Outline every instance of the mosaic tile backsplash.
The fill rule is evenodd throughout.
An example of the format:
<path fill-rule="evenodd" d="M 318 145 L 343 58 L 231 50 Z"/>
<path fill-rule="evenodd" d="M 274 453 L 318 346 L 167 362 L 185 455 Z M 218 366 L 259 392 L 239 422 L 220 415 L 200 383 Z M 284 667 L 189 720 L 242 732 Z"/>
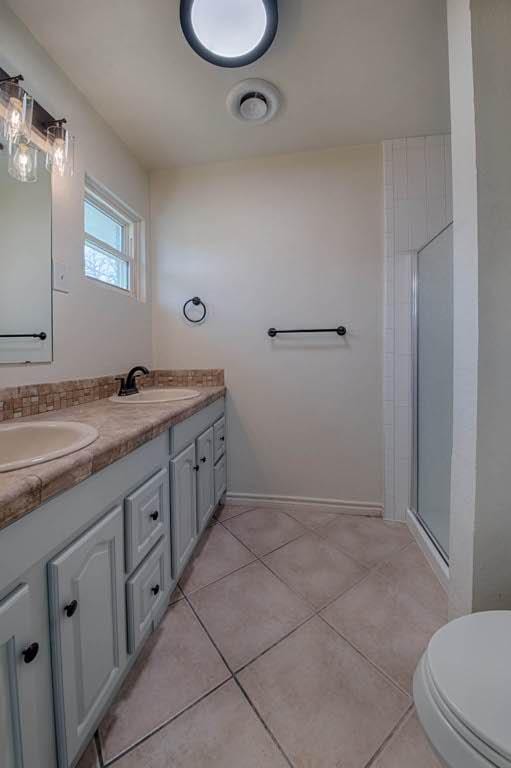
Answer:
<path fill-rule="evenodd" d="M 22 417 L 60 410 L 69 407 L 107 398 L 118 392 L 119 384 L 115 376 L 104 376 L 95 378 L 70 380 L 52 383 L 30 385 L 0 389 L 0 422 Z M 224 386 L 224 369 L 199 369 L 177 370 L 156 370 L 138 379 L 139 387 L 177 387 Z"/>

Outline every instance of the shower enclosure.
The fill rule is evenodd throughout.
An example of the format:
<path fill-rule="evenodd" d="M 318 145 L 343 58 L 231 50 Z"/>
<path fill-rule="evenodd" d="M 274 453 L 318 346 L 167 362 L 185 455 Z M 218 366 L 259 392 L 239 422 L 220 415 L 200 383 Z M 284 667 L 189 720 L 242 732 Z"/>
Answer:
<path fill-rule="evenodd" d="M 453 380 L 453 235 L 451 223 L 417 253 L 413 271 L 414 345 L 414 453 L 412 487 L 412 511 L 447 563 L 449 552 L 449 524 L 451 476 Z"/>

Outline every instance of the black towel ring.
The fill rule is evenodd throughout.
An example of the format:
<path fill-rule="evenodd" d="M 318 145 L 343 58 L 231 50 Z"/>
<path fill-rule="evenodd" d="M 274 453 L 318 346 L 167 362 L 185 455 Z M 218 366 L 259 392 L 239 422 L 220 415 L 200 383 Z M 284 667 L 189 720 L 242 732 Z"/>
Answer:
<path fill-rule="evenodd" d="M 192 298 L 185 302 L 183 306 L 183 313 L 185 317 L 189 322 L 197 324 L 201 322 L 205 319 L 207 312 L 206 307 L 204 303 L 198 296 Z M 202 306 L 203 310 L 202 316 L 196 319 L 191 318 L 187 313 L 187 306 L 191 303 L 195 306 Z"/>

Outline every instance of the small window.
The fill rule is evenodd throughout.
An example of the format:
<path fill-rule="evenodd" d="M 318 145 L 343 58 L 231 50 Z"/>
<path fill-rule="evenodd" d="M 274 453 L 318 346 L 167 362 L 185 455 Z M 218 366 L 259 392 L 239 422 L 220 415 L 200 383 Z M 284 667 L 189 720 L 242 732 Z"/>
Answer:
<path fill-rule="evenodd" d="M 127 292 L 141 298 L 140 272 L 142 249 L 143 221 L 116 198 L 87 177 L 86 181 L 84 205 L 84 270 L 86 276 Z"/>

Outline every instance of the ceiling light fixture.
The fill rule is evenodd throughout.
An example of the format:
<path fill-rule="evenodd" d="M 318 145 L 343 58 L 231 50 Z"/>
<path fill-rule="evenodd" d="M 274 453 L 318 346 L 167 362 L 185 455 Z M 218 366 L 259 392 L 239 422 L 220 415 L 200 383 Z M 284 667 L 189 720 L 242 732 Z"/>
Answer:
<path fill-rule="evenodd" d="M 269 49 L 276 35 L 278 24 L 278 0 L 181 0 L 180 11 L 181 25 L 185 36 L 192 49 L 206 61 L 221 67 L 241 67 L 255 62 Z"/>

